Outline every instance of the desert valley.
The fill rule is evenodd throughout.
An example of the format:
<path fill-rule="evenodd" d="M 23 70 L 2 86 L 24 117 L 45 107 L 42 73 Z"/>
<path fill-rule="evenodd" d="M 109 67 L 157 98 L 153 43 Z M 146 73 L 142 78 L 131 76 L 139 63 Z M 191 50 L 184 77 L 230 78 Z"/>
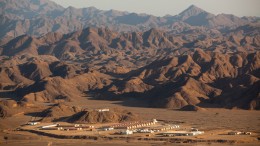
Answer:
<path fill-rule="evenodd" d="M 167 15 L 163 17 L 112 10 L 105 11 L 91 7 L 85 8 L 63 7 L 49 0 L 0 0 L 0 132 L 0 145 L 14 146 L 19 145 L 59 146 L 72 145 L 171 145 L 260 145 L 260 17 L 239 17 L 229 14 L 212 14 L 194 5 L 175 16 Z"/>

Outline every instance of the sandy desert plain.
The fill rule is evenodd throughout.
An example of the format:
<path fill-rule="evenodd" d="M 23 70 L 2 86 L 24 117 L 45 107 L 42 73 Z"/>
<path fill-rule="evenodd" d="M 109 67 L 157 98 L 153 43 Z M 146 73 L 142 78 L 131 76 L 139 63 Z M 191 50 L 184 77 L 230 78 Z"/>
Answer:
<path fill-rule="evenodd" d="M 32 146 L 36 145 L 41 146 L 51 145 L 56 146 L 76 145 L 80 146 L 87 145 L 99 146 L 106 145 L 110 146 L 117 145 L 123 145 L 127 146 L 138 145 L 150 145 L 154 146 L 165 145 L 213 145 L 211 146 L 220 145 L 259 145 L 260 131 L 260 116 L 259 111 L 233 110 L 214 108 L 208 108 L 204 111 L 183 111 L 145 107 L 145 105 L 134 99 L 130 99 L 125 101 L 115 101 L 93 100 L 89 97 L 87 97 L 81 101 L 73 102 L 70 104 L 78 106 L 91 108 L 104 107 L 104 105 L 108 108 L 119 108 L 127 110 L 137 114 L 145 120 L 150 120 L 155 118 L 159 121 L 163 121 L 180 125 L 180 128 L 188 128 L 193 127 L 205 132 L 204 134 L 196 136 L 177 136 L 173 137 L 157 136 L 154 134 L 147 136 L 147 134 L 120 135 L 114 136 L 122 138 L 103 138 L 109 135 L 105 133 L 97 136 L 99 138 L 95 139 L 54 138 L 51 136 L 44 136 L 40 134 L 37 134 L 26 131 L 20 131 L 16 129 L 21 127 L 21 125 L 25 124 L 31 120 L 31 116 L 17 115 L 0 121 L 1 133 L 0 132 L 1 140 L 1 145 L 6 146 L 15 146 L 19 145 Z M 252 132 L 252 135 L 226 135 L 230 131 L 248 131 Z M 56 135 L 76 135 L 80 132 L 80 135 L 86 135 L 84 131 L 76 132 L 70 132 L 66 131 L 62 132 L 58 131 Z M 46 123 L 40 123 L 43 125 L 49 125 Z M 158 140 L 152 140 L 155 136 Z M 172 141 L 169 139 L 176 139 Z"/>

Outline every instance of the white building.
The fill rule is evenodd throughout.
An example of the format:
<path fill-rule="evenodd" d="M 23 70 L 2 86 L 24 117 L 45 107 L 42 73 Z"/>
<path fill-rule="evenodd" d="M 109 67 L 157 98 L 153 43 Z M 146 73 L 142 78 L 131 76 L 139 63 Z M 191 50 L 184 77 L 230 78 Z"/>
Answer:
<path fill-rule="evenodd" d="M 28 122 L 27 124 L 32 126 L 37 125 L 41 122 Z"/>
<path fill-rule="evenodd" d="M 110 131 L 115 129 L 112 127 L 108 127 L 103 129 L 105 130 L 103 131 Z"/>
<path fill-rule="evenodd" d="M 194 136 L 204 134 L 204 131 L 197 131 L 193 130 L 195 131 L 179 131 L 165 132 L 162 134 L 165 136 Z"/>
<path fill-rule="evenodd" d="M 158 121 L 155 119 L 153 119 L 153 123 L 157 123 Z"/>
<path fill-rule="evenodd" d="M 102 112 L 107 112 L 111 110 L 107 109 L 98 109 L 95 111 Z"/>
<path fill-rule="evenodd" d="M 227 133 L 229 134 L 227 135 L 239 135 L 243 132 L 237 131 L 232 131 Z"/>
<path fill-rule="evenodd" d="M 49 125 L 43 126 L 40 128 L 44 129 L 47 128 L 56 127 L 59 125 L 57 124 L 53 124 Z"/>
<path fill-rule="evenodd" d="M 133 134 L 133 131 L 131 130 L 124 130 L 126 131 L 122 131 L 121 134 L 124 135 L 129 135 Z"/>

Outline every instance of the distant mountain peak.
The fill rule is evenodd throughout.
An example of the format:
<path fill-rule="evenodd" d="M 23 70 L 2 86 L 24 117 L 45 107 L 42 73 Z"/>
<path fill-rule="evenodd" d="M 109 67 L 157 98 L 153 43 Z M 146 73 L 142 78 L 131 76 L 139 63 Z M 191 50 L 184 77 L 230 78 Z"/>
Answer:
<path fill-rule="evenodd" d="M 26 34 L 40 36 L 48 33 L 52 31 L 63 33 L 69 33 L 83 29 L 87 26 L 100 27 L 107 27 L 113 30 L 121 32 L 140 31 L 145 31 L 153 28 L 157 28 L 169 31 L 181 32 L 194 26 L 204 26 L 208 28 L 215 28 L 220 29 L 228 27 L 233 28 L 247 24 L 254 23 L 257 25 L 259 18 L 241 18 L 230 15 L 223 14 L 215 16 L 194 5 L 192 5 L 180 14 L 175 16 L 167 15 L 163 17 L 158 17 L 146 14 L 141 14 L 111 10 L 108 11 L 100 10 L 94 7 L 80 8 L 75 8 L 71 6 L 65 8 L 50 0 L 0 0 L 0 28 L 6 28 L 0 32 L 0 43 L 20 35 Z"/>
<path fill-rule="evenodd" d="M 200 14 L 201 13 L 208 13 L 206 11 L 194 5 L 192 5 L 179 14 L 179 16 L 180 16 L 182 20 L 184 20 L 192 16 L 195 16 Z"/>
<path fill-rule="evenodd" d="M 200 8 L 195 5 L 193 5 L 189 6 L 186 10 L 183 11 L 193 11 L 206 12 L 204 10 Z"/>
<path fill-rule="evenodd" d="M 203 10 L 197 6 L 193 4 L 187 8 L 190 9 L 200 9 Z"/>

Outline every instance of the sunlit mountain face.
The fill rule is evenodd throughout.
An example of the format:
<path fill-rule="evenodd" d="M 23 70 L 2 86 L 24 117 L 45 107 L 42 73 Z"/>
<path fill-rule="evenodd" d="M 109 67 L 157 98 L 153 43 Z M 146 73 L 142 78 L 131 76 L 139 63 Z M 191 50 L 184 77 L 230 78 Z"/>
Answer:
<path fill-rule="evenodd" d="M 258 17 L 239 17 L 228 14 L 212 14 L 192 4 L 185 10 L 174 16 L 168 15 L 163 17 L 113 10 L 105 11 L 91 7 L 78 9 L 73 7 L 65 8 L 51 1 L 45 0 L 0 0 L 0 7 L 0 127 L 1 145 L 63 145 L 173 145 L 181 143 L 209 145 L 207 144 L 226 144 L 241 143 L 247 145 L 259 145 L 259 138 L 260 80 L 260 26 Z"/>

